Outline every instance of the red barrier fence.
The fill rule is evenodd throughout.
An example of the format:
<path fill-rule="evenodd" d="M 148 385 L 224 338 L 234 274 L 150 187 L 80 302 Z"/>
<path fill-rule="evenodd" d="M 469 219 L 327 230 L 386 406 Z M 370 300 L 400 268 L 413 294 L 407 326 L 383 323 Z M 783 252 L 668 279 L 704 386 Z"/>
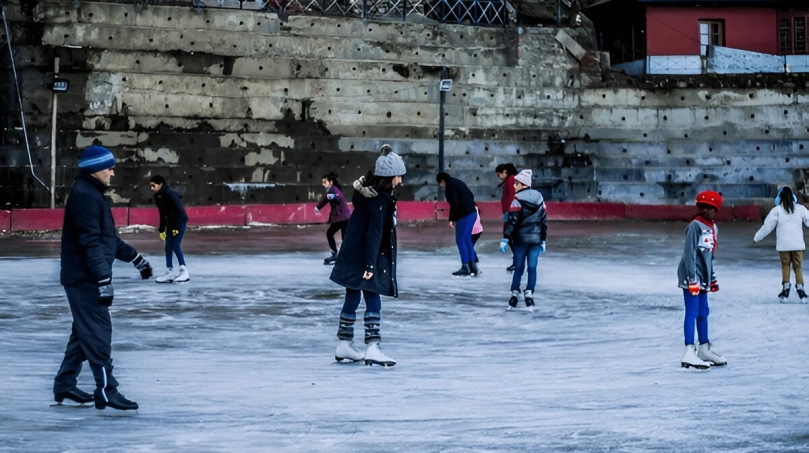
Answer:
<path fill-rule="evenodd" d="M 6 210 L 0 210 L 0 232 L 5 232 L 10 231 L 11 227 L 11 212 Z"/>
<path fill-rule="evenodd" d="M 318 214 L 314 212 L 315 203 L 296 203 L 296 204 L 195 206 L 186 208 L 190 226 L 239 226 L 261 224 L 291 224 L 324 223 L 328 221 L 328 208 Z M 617 203 L 601 203 L 547 202 L 548 220 L 689 220 L 696 212 L 695 206 L 671 205 L 628 205 Z M 59 230 L 62 226 L 64 209 L 17 209 L 9 211 L 0 211 L 0 230 L 21 231 L 48 230 Z M 433 202 L 399 201 L 397 205 L 398 221 L 426 221 L 447 220 L 449 211 L 447 202 Z M 116 226 L 140 225 L 159 226 L 159 218 L 157 208 L 112 208 Z M 717 219 L 721 221 L 739 220 L 746 221 L 761 221 L 761 211 L 759 206 L 747 206 L 727 207 L 718 212 Z M 499 202 L 478 202 L 482 219 L 500 219 L 502 215 Z"/>

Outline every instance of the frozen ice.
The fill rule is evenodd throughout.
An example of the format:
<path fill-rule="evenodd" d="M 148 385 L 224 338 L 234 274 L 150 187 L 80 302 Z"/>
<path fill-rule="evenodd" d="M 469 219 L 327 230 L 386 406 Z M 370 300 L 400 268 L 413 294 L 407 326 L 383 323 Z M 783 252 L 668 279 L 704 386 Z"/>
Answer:
<path fill-rule="evenodd" d="M 399 362 L 388 368 L 334 362 L 334 350 L 343 290 L 327 279 L 325 226 L 189 230 L 184 246 L 192 279 L 189 283 L 161 285 L 142 280 L 132 265 L 118 262 L 114 268 L 113 357 L 121 392 L 141 405 L 136 413 L 52 406 L 52 379 L 59 365 L 70 330 L 71 316 L 59 279 L 58 236 L 0 239 L 0 378 L 4 392 L 0 414 L 0 452 L 117 451 L 211 452 L 280 451 L 289 452 L 486 451 L 543 452 L 718 452 L 809 451 L 808 344 L 809 304 L 779 304 L 780 270 L 772 236 L 758 245 L 751 242 L 758 223 L 720 223 L 716 268 L 721 291 L 711 295 L 710 333 L 714 348 L 730 362 L 724 367 L 701 371 L 681 369 L 683 308 L 682 293 L 676 286 L 676 269 L 682 248 L 684 223 L 551 222 L 547 251 L 540 259 L 535 312 L 506 311 L 510 280 L 508 257 L 498 252 L 499 223 L 488 224 L 478 247 L 483 273 L 479 278 L 450 277 L 459 264 L 451 230 L 444 224 L 400 224 L 399 282 L 401 298 L 382 298 L 382 350 Z M 121 235 L 146 256 L 158 272 L 164 268 L 162 245 L 153 231 Z M 92 374 L 85 364 L 79 385 L 92 391 Z M 358 320 L 354 342 L 362 348 L 362 325 Z"/>

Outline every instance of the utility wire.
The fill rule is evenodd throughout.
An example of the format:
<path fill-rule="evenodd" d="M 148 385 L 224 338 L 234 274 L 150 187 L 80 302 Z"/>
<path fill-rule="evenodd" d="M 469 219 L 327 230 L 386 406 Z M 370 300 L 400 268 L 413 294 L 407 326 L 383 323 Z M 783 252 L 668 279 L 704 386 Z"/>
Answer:
<path fill-rule="evenodd" d="M 21 119 L 22 128 L 30 167 L 32 175 L 38 182 L 50 192 L 51 191 L 50 187 L 46 184 L 35 174 L 33 160 L 32 162 L 31 150 L 28 138 L 21 94 L 20 85 L 17 73 L 13 51 L 11 43 L 11 34 L 9 29 L 6 10 L 6 6 L 2 5 L 2 16 L 4 24 L 6 37 L 11 64 L 14 77 Z"/>
<path fill-rule="evenodd" d="M 691 36 L 684 33 L 677 28 L 676 28 L 658 17 L 657 17 L 653 15 L 647 15 L 648 18 L 651 18 L 670 28 L 676 32 L 680 34 L 689 40 L 699 44 L 702 45 L 701 41 L 696 40 Z"/>

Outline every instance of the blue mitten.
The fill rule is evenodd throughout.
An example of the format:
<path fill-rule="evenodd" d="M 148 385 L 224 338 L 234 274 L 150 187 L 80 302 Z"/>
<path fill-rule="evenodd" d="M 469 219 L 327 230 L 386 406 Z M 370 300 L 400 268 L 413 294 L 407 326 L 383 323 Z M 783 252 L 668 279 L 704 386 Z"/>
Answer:
<path fill-rule="evenodd" d="M 505 253 L 508 247 L 508 243 L 509 243 L 508 239 L 505 239 L 505 238 L 501 240 L 500 245 L 500 251 L 503 253 Z"/>

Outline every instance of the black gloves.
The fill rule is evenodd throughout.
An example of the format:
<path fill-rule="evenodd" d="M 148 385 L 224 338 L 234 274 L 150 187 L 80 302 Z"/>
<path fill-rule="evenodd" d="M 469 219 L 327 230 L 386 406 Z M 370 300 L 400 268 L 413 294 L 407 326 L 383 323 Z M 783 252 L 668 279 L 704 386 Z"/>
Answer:
<path fill-rule="evenodd" d="M 104 306 L 111 306 L 114 296 L 114 290 L 111 281 L 111 276 L 101 280 L 97 284 L 99 295 L 99 303 Z"/>
<path fill-rule="evenodd" d="M 149 279 L 153 274 L 153 269 L 145 258 L 139 253 L 136 258 L 131 262 L 141 274 L 142 279 Z"/>

